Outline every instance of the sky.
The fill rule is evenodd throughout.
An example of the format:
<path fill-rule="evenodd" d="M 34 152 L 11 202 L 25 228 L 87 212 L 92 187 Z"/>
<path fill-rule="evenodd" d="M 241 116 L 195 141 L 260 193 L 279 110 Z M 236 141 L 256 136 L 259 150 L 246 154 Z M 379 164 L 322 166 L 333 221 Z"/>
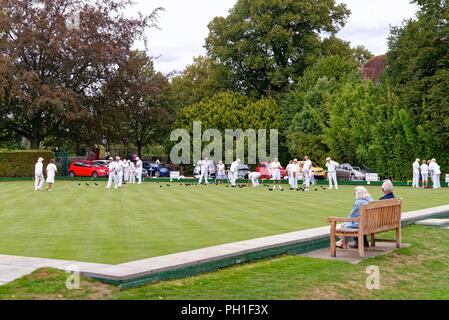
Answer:
<path fill-rule="evenodd" d="M 160 30 L 152 29 L 147 32 L 149 54 L 156 58 L 155 65 L 156 69 L 164 73 L 168 73 L 176 70 L 181 71 L 189 64 L 193 62 L 193 57 L 205 54 L 204 43 L 208 33 L 207 25 L 215 16 L 226 16 L 230 8 L 234 6 L 237 0 L 134 0 L 135 4 L 127 13 L 134 16 L 139 12 L 143 14 L 148 14 L 158 7 L 163 7 L 166 11 L 160 12 L 158 23 Z M 352 13 L 346 25 L 338 35 L 342 39 L 350 42 L 352 46 L 363 45 L 376 55 L 387 53 L 387 37 L 391 26 L 401 25 L 404 19 L 413 18 L 418 8 L 407 0 L 336 0 L 340 3 L 346 3 Z M 143 42 L 136 45 L 143 50 Z"/>

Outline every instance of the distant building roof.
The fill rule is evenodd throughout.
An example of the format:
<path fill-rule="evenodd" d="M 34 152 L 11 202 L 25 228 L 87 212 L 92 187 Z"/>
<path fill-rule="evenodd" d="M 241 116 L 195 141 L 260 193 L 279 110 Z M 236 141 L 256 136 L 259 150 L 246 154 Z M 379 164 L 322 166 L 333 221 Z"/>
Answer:
<path fill-rule="evenodd" d="M 367 79 L 371 79 L 374 83 L 378 83 L 382 75 L 385 71 L 387 64 L 387 55 L 385 54 L 383 55 L 375 56 L 368 61 L 362 69 L 363 76 Z"/>

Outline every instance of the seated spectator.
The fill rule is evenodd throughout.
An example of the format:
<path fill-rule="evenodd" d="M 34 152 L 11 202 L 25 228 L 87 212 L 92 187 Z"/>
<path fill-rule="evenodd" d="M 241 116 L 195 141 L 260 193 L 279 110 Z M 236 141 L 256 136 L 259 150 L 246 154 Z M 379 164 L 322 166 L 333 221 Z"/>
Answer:
<path fill-rule="evenodd" d="M 382 188 L 382 192 L 385 194 L 378 200 L 385 200 L 394 199 L 395 197 L 395 195 L 393 193 L 393 182 L 392 184 L 391 180 L 387 180 L 383 183 Z"/>
<path fill-rule="evenodd" d="M 355 202 L 351 212 L 347 218 L 358 218 L 360 213 L 360 209 L 363 205 L 367 205 L 369 202 L 373 201 L 373 199 L 365 187 L 356 187 L 354 192 L 355 198 Z M 358 222 L 350 222 L 342 224 L 341 228 L 346 229 L 358 229 L 359 225 Z M 344 237 L 339 241 L 337 243 L 337 247 L 344 249 L 348 249 L 348 239 Z"/>

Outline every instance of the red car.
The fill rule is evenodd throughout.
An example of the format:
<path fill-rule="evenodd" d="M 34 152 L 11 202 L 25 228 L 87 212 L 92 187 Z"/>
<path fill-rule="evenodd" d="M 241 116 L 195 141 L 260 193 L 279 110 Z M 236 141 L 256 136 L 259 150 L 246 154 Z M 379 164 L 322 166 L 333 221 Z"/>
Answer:
<path fill-rule="evenodd" d="M 73 178 L 76 177 L 91 177 L 95 178 L 108 176 L 109 168 L 103 164 L 93 161 L 80 160 L 72 162 L 69 166 L 69 176 Z"/>
<path fill-rule="evenodd" d="M 259 164 L 256 169 L 256 173 L 257 172 L 261 173 L 261 179 L 270 179 L 272 178 L 271 163 L 269 162 L 265 162 L 260 164 Z M 281 166 L 280 172 L 281 174 L 281 178 L 284 179 L 287 175 L 287 173 L 283 167 Z"/>

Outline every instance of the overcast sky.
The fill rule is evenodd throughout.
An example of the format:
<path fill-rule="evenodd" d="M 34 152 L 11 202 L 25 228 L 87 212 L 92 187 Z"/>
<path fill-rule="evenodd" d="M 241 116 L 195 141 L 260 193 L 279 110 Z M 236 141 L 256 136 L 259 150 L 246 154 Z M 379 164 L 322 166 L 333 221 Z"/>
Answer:
<path fill-rule="evenodd" d="M 139 12 L 147 14 L 157 7 L 162 7 L 166 10 L 160 14 L 159 21 L 160 30 L 154 29 L 148 32 L 148 48 L 151 55 L 158 58 L 155 63 L 157 70 L 166 73 L 176 70 L 183 70 L 185 66 L 191 63 L 194 57 L 206 53 L 203 47 L 208 33 L 207 24 L 216 16 L 226 16 L 229 10 L 235 4 L 237 0 L 133 0 L 137 3 L 129 13 L 133 15 Z M 410 4 L 408 0 L 336 0 L 347 4 L 352 13 L 345 28 L 340 32 L 339 37 L 351 42 L 351 46 L 364 45 L 376 55 L 385 53 L 387 49 L 387 39 L 390 25 L 400 25 L 404 19 L 413 17 L 417 9 L 415 5 Z"/>

